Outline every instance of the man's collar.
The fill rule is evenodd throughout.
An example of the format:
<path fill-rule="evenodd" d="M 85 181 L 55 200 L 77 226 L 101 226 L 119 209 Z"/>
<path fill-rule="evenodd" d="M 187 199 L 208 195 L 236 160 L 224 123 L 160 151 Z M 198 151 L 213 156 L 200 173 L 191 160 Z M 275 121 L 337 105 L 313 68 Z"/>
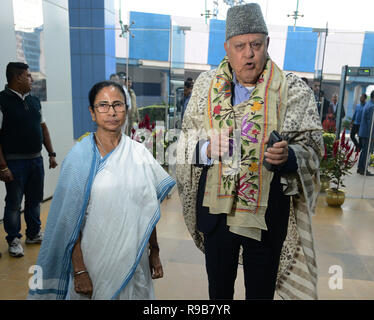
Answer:
<path fill-rule="evenodd" d="M 20 93 L 8 87 L 10 86 L 6 85 L 5 88 L 14 93 L 23 100 L 25 100 L 25 98 L 31 93 L 29 92 L 24 95 L 23 95 Z"/>
<path fill-rule="evenodd" d="M 233 82 L 235 86 L 237 85 L 242 86 L 239 82 L 236 77 L 236 73 L 233 71 Z"/>

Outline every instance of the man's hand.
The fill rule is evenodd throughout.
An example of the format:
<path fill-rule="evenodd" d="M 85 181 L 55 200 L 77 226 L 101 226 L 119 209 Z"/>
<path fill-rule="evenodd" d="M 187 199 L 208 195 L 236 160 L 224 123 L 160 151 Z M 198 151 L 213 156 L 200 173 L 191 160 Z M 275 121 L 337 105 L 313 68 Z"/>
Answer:
<path fill-rule="evenodd" d="M 265 157 L 267 162 L 274 165 L 281 165 L 285 163 L 287 161 L 288 157 L 288 145 L 287 141 L 283 140 L 274 144 L 271 148 L 270 146 L 265 153 Z M 268 136 L 265 140 L 265 143 L 268 143 L 269 139 Z"/>
<path fill-rule="evenodd" d="M 7 182 L 5 183 L 10 182 L 14 180 L 14 178 L 10 169 L 8 167 L 8 169 L 4 171 L 0 171 L 0 180 L 5 182 Z"/>
<path fill-rule="evenodd" d="M 51 169 L 53 169 L 57 167 L 58 163 L 56 161 L 55 157 L 49 157 L 49 169 L 53 168 Z"/>
<path fill-rule="evenodd" d="M 219 133 L 217 134 L 213 133 L 209 138 L 209 144 L 207 148 L 207 154 L 208 158 L 213 159 L 218 159 L 224 155 L 225 154 L 229 152 L 229 137 L 230 135 L 233 131 L 233 127 L 230 127 L 227 135 L 227 131 L 224 133 Z"/>

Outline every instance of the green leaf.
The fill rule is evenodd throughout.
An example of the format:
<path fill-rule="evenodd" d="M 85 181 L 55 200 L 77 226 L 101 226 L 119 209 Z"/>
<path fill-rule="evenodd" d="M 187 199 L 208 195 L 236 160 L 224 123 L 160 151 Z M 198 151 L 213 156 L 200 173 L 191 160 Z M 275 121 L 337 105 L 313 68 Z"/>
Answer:
<path fill-rule="evenodd" d="M 217 96 L 213 101 L 213 103 L 215 103 L 219 101 L 221 96 L 222 95 Z"/>
<path fill-rule="evenodd" d="M 217 94 L 218 94 L 218 89 L 217 88 L 213 88 L 214 93 Z"/>
<path fill-rule="evenodd" d="M 216 117 L 215 115 L 215 120 L 218 120 L 216 121 L 221 120 L 221 115 L 217 115 Z"/>
<path fill-rule="evenodd" d="M 227 126 L 231 127 L 232 125 L 232 120 L 231 119 L 227 119 L 226 122 Z"/>
<path fill-rule="evenodd" d="M 253 116 L 254 117 L 250 120 L 252 121 L 255 121 L 261 119 L 262 117 L 262 115 L 257 115 Z"/>
<path fill-rule="evenodd" d="M 250 181 L 253 181 L 258 179 L 258 176 L 256 175 L 251 176 L 248 180 Z"/>
<path fill-rule="evenodd" d="M 258 190 L 258 186 L 256 184 L 252 184 L 252 187 L 254 190 Z"/>
<path fill-rule="evenodd" d="M 262 98 L 258 96 L 251 98 L 255 101 L 262 101 Z"/>
<path fill-rule="evenodd" d="M 245 146 L 249 146 L 249 142 L 248 141 L 243 139 L 242 142 Z"/>
<path fill-rule="evenodd" d="M 261 126 L 259 124 L 255 123 L 254 122 L 254 127 L 258 130 L 260 131 L 261 130 Z"/>
<path fill-rule="evenodd" d="M 255 149 L 251 149 L 249 152 L 249 156 L 251 156 L 255 155 L 256 151 Z"/>
<path fill-rule="evenodd" d="M 223 123 L 222 119 L 219 123 L 219 128 L 222 128 L 223 127 Z"/>

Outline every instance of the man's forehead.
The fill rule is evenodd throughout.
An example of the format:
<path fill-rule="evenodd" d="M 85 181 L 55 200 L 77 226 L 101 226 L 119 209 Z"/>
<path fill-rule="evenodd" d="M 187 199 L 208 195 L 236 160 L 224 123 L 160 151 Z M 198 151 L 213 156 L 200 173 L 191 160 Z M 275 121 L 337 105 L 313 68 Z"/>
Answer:
<path fill-rule="evenodd" d="M 233 37 L 228 40 L 231 42 L 253 41 L 258 40 L 265 40 L 267 37 L 267 35 L 260 33 L 250 33 L 252 34 L 248 34 L 238 35 Z"/>

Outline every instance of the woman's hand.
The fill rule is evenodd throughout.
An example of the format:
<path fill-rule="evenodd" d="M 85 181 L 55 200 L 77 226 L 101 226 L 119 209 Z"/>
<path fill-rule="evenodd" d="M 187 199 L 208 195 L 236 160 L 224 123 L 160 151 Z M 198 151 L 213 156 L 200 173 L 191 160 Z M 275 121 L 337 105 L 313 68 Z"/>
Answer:
<path fill-rule="evenodd" d="M 159 249 L 153 248 L 150 249 L 149 261 L 152 278 L 153 279 L 163 278 L 163 270 L 159 255 Z"/>
<path fill-rule="evenodd" d="M 93 291 L 93 285 L 88 273 L 89 272 L 87 272 L 77 275 L 74 276 L 74 281 L 75 291 L 79 294 L 87 295 L 90 299 L 91 298 Z"/>

